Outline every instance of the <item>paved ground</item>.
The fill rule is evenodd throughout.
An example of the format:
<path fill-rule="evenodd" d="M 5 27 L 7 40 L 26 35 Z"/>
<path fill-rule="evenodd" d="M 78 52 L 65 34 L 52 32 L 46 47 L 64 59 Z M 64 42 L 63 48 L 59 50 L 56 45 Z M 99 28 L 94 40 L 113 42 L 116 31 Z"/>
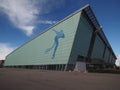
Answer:
<path fill-rule="evenodd" d="M 0 90 L 120 90 L 120 75 L 112 74 L 106 74 L 88 73 L 73 72 L 69 72 L 45 71 L 36 70 L 20 69 L 1 69 L 0 67 Z"/>

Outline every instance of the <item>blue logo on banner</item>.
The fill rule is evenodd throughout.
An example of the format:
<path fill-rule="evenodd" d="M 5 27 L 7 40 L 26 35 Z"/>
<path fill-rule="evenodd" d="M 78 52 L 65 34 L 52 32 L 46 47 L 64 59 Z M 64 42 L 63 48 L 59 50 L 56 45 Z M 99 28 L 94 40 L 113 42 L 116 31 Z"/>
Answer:
<path fill-rule="evenodd" d="M 55 57 L 56 52 L 59 45 L 59 40 L 60 38 L 64 38 L 65 36 L 63 30 L 59 31 L 53 30 L 51 31 L 55 32 L 56 36 L 54 38 L 54 42 L 52 46 L 53 47 L 51 47 L 47 49 L 46 49 L 45 53 L 47 53 L 53 49 L 54 49 L 53 53 L 51 58 L 54 59 Z"/>

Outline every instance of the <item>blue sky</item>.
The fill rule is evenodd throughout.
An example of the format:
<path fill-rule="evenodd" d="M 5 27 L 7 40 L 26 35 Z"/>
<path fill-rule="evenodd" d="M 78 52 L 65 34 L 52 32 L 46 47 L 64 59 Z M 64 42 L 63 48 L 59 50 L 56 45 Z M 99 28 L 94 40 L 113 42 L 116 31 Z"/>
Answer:
<path fill-rule="evenodd" d="M 120 0 L 0 0 L 0 59 L 4 59 L 6 55 L 10 53 L 12 51 L 26 42 L 40 33 L 44 30 L 65 17 L 79 9 L 83 6 L 87 4 L 90 4 L 99 22 L 102 26 L 106 36 L 110 43 L 114 51 L 117 56 L 120 56 L 120 40 L 119 42 L 120 34 L 120 17 L 119 19 L 120 13 Z"/>

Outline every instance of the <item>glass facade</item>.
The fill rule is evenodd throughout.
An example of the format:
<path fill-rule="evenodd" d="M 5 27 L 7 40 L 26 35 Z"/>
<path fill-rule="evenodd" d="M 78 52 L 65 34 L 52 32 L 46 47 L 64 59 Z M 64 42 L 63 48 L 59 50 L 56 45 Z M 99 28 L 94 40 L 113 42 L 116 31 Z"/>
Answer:
<path fill-rule="evenodd" d="M 104 49 L 105 45 L 101 39 L 97 34 L 95 40 L 92 54 L 92 58 L 103 59 Z"/>
<path fill-rule="evenodd" d="M 86 13 L 84 10 L 86 10 L 84 8 L 79 11 L 76 12 L 67 17 L 48 29 L 39 35 L 37 37 L 26 43 L 17 49 L 7 56 L 5 62 L 4 66 L 11 67 L 17 67 L 38 68 L 47 70 L 67 70 L 69 67 L 72 71 L 77 61 L 88 63 L 91 64 L 92 60 L 101 60 L 105 62 L 103 63 L 112 63 L 114 64 L 116 57 L 110 46 L 106 42 L 104 34 L 101 35 L 100 32 L 95 33 L 96 27 L 91 19 L 93 19 L 88 17 L 91 15 L 87 15 L 90 9 L 88 5 Z M 90 61 L 89 62 L 86 60 L 90 59 Z"/>

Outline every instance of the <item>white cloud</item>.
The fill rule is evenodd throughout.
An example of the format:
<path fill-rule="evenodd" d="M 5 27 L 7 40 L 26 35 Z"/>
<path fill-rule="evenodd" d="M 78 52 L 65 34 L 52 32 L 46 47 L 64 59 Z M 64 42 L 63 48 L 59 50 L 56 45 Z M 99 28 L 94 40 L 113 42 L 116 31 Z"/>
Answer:
<path fill-rule="evenodd" d="M 14 25 L 15 26 L 20 29 L 26 33 L 26 35 L 30 36 L 33 32 L 36 26 L 35 23 L 36 23 L 39 16 L 40 15 L 45 14 L 43 13 L 48 13 L 53 9 L 55 9 L 62 6 L 64 4 L 64 0 L 59 0 L 59 2 L 55 0 L 0 0 L 0 11 L 2 11 L 8 16 L 10 20 Z M 48 23 L 52 23 L 53 22 L 47 21 L 48 22 L 44 21 L 48 24 Z"/>
<path fill-rule="evenodd" d="M 4 43 L 0 43 L 0 60 L 5 60 L 5 57 L 11 52 L 16 48 L 11 47 L 9 44 Z"/>
<path fill-rule="evenodd" d="M 44 24 L 54 24 L 58 21 L 53 21 L 45 20 L 41 20 L 37 23 Z"/>
<path fill-rule="evenodd" d="M 27 36 L 30 36 L 33 32 L 34 26 L 21 26 L 21 29 L 25 32 Z"/>
<path fill-rule="evenodd" d="M 120 54 L 119 56 L 118 54 L 117 59 L 115 63 L 117 66 L 120 66 Z"/>
<path fill-rule="evenodd" d="M 18 28 L 22 29 L 26 34 L 27 35 L 31 35 L 35 27 L 34 23 L 37 17 L 36 16 L 39 12 L 37 8 L 33 2 L 32 4 L 32 0 L 0 0 L 0 10 L 1 10 L 6 14 L 7 14 L 11 22 Z"/>

